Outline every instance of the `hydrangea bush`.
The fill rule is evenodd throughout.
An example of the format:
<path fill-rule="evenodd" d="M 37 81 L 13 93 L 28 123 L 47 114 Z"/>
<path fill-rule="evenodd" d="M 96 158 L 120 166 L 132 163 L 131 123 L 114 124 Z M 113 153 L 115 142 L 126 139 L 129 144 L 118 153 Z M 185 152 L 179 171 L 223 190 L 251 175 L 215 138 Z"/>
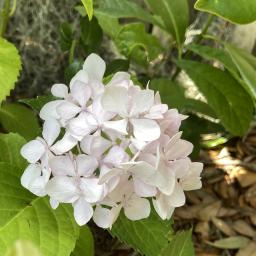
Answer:
<path fill-rule="evenodd" d="M 168 109 L 167 105 L 161 103 L 160 95 L 149 88 L 143 89 L 133 83 L 129 74 L 125 72 L 117 72 L 105 86 L 102 82 L 106 64 L 97 54 L 91 54 L 86 59 L 82 69 L 72 78 L 69 87 L 63 84 L 56 84 L 52 86 L 51 92 L 57 99 L 44 105 L 40 112 L 40 117 L 44 121 L 42 135 L 24 145 L 21 150 L 21 154 L 29 163 L 21 179 L 22 185 L 37 196 L 49 196 L 51 205 L 54 210 L 61 203 L 71 203 L 74 209 L 74 218 L 79 225 L 84 225 L 92 218 L 99 227 L 111 228 L 123 207 L 126 218 L 134 221 L 146 218 L 150 215 L 151 204 L 162 219 L 170 219 L 175 208 L 185 204 L 185 191 L 202 188 L 200 174 L 203 167 L 201 163 L 191 161 L 189 157 L 194 145 L 187 141 L 180 138 L 182 134 L 179 130 L 181 123 L 186 117 L 174 109 Z"/>

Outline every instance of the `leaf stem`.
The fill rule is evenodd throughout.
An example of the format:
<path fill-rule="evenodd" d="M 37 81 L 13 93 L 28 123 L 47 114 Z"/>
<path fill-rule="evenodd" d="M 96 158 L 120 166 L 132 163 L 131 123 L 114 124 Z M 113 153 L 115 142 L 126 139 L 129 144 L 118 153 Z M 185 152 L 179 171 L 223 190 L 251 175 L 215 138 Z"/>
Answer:
<path fill-rule="evenodd" d="M 12 7 L 9 14 L 9 18 L 11 18 L 14 14 L 16 10 L 17 4 L 17 0 L 13 0 Z"/>
<path fill-rule="evenodd" d="M 69 55 L 69 64 L 72 64 L 74 60 L 74 54 L 77 43 L 77 40 L 75 39 L 73 39 L 72 42 Z"/>
<path fill-rule="evenodd" d="M 3 37 L 6 31 L 8 23 L 10 16 L 9 17 L 10 9 L 10 0 L 5 0 L 3 7 L 2 11 L 1 9 L 1 13 L 0 30 L 0 37 Z"/>

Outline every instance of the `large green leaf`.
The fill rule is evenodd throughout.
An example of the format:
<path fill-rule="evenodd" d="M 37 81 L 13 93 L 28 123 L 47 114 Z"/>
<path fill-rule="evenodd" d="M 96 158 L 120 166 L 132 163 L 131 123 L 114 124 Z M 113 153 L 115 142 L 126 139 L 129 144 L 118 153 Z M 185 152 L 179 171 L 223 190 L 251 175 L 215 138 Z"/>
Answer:
<path fill-rule="evenodd" d="M 160 16 L 164 23 L 164 25 L 167 31 L 169 31 L 177 41 L 178 45 L 180 45 L 183 43 L 185 36 L 185 32 L 188 26 L 189 12 L 187 0 L 157 0 L 159 1 L 153 0 L 145 0 L 145 1 L 149 6 L 154 14 Z"/>
<path fill-rule="evenodd" d="M 177 233 L 171 238 L 170 243 L 160 256 L 194 256 L 195 254 L 192 241 L 191 238 L 191 231 L 182 231 Z"/>
<path fill-rule="evenodd" d="M 38 134 L 39 128 L 39 126 L 37 118 L 32 110 L 20 104 L 12 103 L 10 104 L 3 104 L 1 108 L 0 109 L 0 121 L 2 125 L 6 131 L 11 132 L 18 133 L 28 140 L 35 138 Z"/>
<path fill-rule="evenodd" d="M 195 8 L 198 10 L 208 12 L 214 14 L 223 18 L 229 21 L 240 24 L 245 24 L 250 23 L 256 20 L 256 1 L 254 0 L 198 0 L 195 4 Z"/>
<path fill-rule="evenodd" d="M 52 210 L 48 202 L 48 198 L 41 198 L 35 197 L 20 185 L 20 177 L 23 170 L 15 166 L 2 162 L 0 165 L 0 210 L 1 214 L 0 227 L 0 255 L 4 255 L 12 244 L 18 239 L 31 241 L 40 248 L 40 252 L 45 256 L 69 256 L 75 246 L 76 240 L 78 236 L 78 228 L 73 219 L 72 209 L 64 205 L 60 205 L 57 210 Z"/>
<path fill-rule="evenodd" d="M 10 247 L 8 251 L 4 256 L 41 256 L 39 250 L 40 249 L 31 242 L 32 241 L 22 240 L 17 240 L 12 247 Z"/>
<path fill-rule="evenodd" d="M 123 27 L 117 36 L 115 41 L 118 48 L 121 53 L 127 57 L 132 59 L 138 63 L 146 63 L 155 59 L 162 53 L 163 49 L 157 38 L 151 35 L 146 33 L 144 25 L 141 23 L 134 23 L 128 24 L 123 26 Z"/>
<path fill-rule="evenodd" d="M 71 254 L 71 256 L 94 256 L 94 241 L 92 233 L 90 230 L 91 229 L 87 226 L 82 226 L 80 229 L 80 233 L 79 238 L 77 241 L 76 246 L 74 250 Z"/>
<path fill-rule="evenodd" d="M 235 64 L 241 75 L 244 81 L 247 86 L 246 88 L 253 98 L 256 99 L 256 58 L 249 53 L 242 49 L 236 47 L 229 44 L 225 45 L 227 51 Z"/>
<path fill-rule="evenodd" d="M 93 16 L 93 0 L 81 0 L 82 3 L 85 9 L 88 16 L 89 20 L 91 20 Z"/>
<path fill-rule="evenodd" d="M 6 162 L 12 165 L 16 166 L 20 168 L 24 168 L 28 164 L 27 163 L 24 158 L 20 155 L 20 150 L 21 148 L 26 142 L 24 138 L 17 134 L 9 133 L 11 134 L 0 134 L 0 162 Z"/>
<path fill-rule="evenodd" d="M 15 88 L 15 83 L 17 80 L 21 66 L 21 62 L 20 57 L 17 50 L 14 45 L 10 43 L 6 40 L 0 37 L 0 102 L 6 98 L 9 94 L 11 90 Z"/>
<path fill-rule="evenodd" d="M 171 227 L 172 221 L 165 221 L 161 220 L 157 214 L 153 210 L 149 218 L 138 221 L 131 221 L 125 217 L 122 212 L 117 221 L 109 232 L 120 240 L 131 246 L 138 251 L 147 256 L 160 256 L 163 249 L 168 246 L 169 240 L 168 240 L 173 231 Z"/>
<path fill-rule="evenodd" d="M 214 110 L 216 114 L 226 129 L 235 135 L 243 135 L 249 127 L 250 122 L 252 119 L 253 107 L 253 103 L 250 97 L 240 84 L 228 73 L 220 70 L 209 65 L 196 62 L 192 61 L 187 61 L 183 60 L 177 62 L 178 66 L 186 71 L 186 72 L 195 83 L 196 85 L 206 98 L 208 103 Z"/>

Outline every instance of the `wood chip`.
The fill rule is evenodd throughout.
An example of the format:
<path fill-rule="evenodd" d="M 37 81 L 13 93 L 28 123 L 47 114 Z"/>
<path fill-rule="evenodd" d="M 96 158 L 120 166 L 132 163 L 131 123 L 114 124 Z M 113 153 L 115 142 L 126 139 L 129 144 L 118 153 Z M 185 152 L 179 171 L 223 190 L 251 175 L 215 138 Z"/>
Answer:
<path fill-rule="evenodd" d="M 198 215 L 197 213 L 199 219 L 203 221 L 209 221 L 214 217 L 216 217 L 221 206 L 221 201 L 217 201 L 215 202 L 210 204 L 204 208 L 200 211 L 198 213 Z"/>
<path fill-rule="evenodd" d="M 234 222 L 232 226 L 234 230 L 240 234 L 250 237 L 252 237 L 252 238 L 256 236 L 256 232 L 248 223 L 243 220 L 238 220 Z"/>
<path fill-rule="evenodd" d="M 256 244 L 253 240 L 253 242 L 251 242 L 245 247 L 239 250 L 237 254 L 235 255 L 238 256 L 256 256 Z"/>
<path fill-rule="evenodd" d="M 234 231 L 227 223 L 220 219 L 215 217 L 213 217 L 212 220 L 213 223 L 220 231 L 228 236 L 234 236 L 236 233 Z"/>

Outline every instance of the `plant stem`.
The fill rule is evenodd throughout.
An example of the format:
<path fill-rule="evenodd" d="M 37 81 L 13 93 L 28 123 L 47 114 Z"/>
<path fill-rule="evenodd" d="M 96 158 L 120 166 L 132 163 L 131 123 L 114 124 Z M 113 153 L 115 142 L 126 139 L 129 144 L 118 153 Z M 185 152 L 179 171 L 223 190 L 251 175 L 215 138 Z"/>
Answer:
<path fill-rule="evenodd" d="M 6 31 L 8 23 L 10 16 L 9 17 L 10 7 L 10 0 L 5 0 L 3 7 L 3 9 L 1 11 L 1 15 L 0 32 L 0 37 L 3 37 Z"/>
<path fill-rule="evenodd" d="M 74 59 L 74 54 L 77 42 L 77 41 L 75 38 L 72 42 L 69 55 L 69 64 L 73 63 Z"/>
<path fill-rule="evenodd" d="M 16 10 L 17 4 L 17 0 L 13 0 L 12 7 L 9 14 L 9 18 L 11 18 L 14 14 Z"/>
<path fill-rule="evenodd" d="M 194 41 L 195 44 L 199 44 L 202 40 L 204 37 L 204 36 L 207 32 L 214 18 L 214 16 L 213 15 L 209 15 L 207 20 L 201 32 L 198 36 Z M 175 80 L 181 71 L 182 70 L 178 67 L 173 75 L 171 79 L 174 80 Z M 192 52 L 190 51 L 186 51 L 184 55 L 183 54 L 183 58 L 190 58 L 192 54 Z M 180 57 L 179 59 L 181 59 Z"/>

